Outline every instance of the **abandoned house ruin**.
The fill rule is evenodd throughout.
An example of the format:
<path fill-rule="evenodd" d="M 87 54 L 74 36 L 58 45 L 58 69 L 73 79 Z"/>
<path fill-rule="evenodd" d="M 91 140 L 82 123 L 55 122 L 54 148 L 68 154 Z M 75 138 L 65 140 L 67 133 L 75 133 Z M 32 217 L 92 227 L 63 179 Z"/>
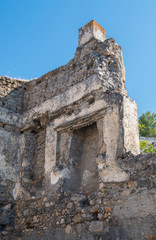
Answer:
<path fill-rule="evenodd" d="M 150 154 L 140 155 L 137 104 L 128 97 L 125 85 L 125 72 L 121 47 L 111 38 L 106 40 L 106 32 L 100 25 L 93 20 L 79 30 L 79 37 L 78 46 L 74 58 L 66 65 L 49 72 L 37 79 L 30 81 L 17 80 L 6 77 L 0 77 L 0 220 L 0 239 L 5 240 L 15 239 L 20 240 L 49 240 L 130 240 L 147 240 L 156 239 L 156 179 L 155 175 L 156 167 L 156 154 Z"/>

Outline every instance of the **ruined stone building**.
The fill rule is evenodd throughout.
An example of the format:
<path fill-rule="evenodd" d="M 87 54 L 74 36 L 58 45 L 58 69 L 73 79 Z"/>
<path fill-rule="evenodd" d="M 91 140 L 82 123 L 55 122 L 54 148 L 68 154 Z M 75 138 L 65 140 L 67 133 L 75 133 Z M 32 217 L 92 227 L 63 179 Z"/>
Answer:
<path fill-rule="evenodd" d="M 106 40 L 106 32 L 98 23 L 92 21 L 79 30 L 79 42 L 74 58 L 66 65 L 49 72 L 41 77 L 31 81 L 24 81 L 12 79 L 5 77 L 0 77 L 0 239 L 5 240 L 13 239 L 18 240 L 79 240 L 149 240 L 156 239 L 156 154 L 150 154 L 140 155 L 139 142 L 137 104 L 127 96 L 125 84 L 125 72 L 121 47 L 111 38 Z"/>

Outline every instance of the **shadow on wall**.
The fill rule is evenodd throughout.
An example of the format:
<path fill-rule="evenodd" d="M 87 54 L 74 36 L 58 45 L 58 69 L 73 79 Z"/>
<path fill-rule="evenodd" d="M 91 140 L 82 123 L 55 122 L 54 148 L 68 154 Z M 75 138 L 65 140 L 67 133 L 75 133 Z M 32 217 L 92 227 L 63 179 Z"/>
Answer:
<path fill-rule="evenodd" d="M 98 188 L 98 173 L 96 161 L 97 154 L 98 148 L 98 130 L 95 122 L 94 124 L 84 127 L 74 131 L 72 136 L 70 149 L 69 152 L 69 166 L 71 174 L 71 176 L 70 180 L 66 179 L 65 181 L 64 179 L 64 190 L 66 191 L 77 192 L 89 192 L 96 191 Z"/>

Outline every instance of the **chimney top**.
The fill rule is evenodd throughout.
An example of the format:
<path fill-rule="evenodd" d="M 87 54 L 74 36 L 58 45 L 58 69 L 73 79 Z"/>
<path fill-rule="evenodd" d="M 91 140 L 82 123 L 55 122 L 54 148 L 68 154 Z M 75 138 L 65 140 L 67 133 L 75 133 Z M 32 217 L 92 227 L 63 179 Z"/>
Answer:
<path fill-rule="evenodd" d="M 104 29 L 94 20 L 91 21 L 83 27 L 79 29 L 79 40 L 78 47 L 81 47 L 82 46 L 93 38 L 97 39 L 103 42 L 106 38 L 106 33 L 105 29 Z"/>

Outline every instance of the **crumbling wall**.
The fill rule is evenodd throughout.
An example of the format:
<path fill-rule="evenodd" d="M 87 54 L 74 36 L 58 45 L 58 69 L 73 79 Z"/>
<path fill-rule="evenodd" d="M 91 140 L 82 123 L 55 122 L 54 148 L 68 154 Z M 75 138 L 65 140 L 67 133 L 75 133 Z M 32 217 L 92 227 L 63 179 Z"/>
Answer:
<path fill-rule="evenodd" d="M 125 73 L 121 47 L 112 39 L 106 40 L 105 30 L 93 20 L 80 31 L 79 46 L 74 57 L 68 64 L 46 74 L 38 79 L 27 82 L 18 81 L 2 77 L 1 86 L 2 90 L 0 108 L 0 158 L 1 164 L 0 181 L 1 198 L 0 207 L 1 214 L 0 219 L 0 238 L 4 240 L 11 239 L 23 240 L 48 239 L 65 240 L 81 239 L 85 240 L 110 239 L 139 239 L 143 240 L 154 239 L 156 235 L 154 226 L 155 218 L 155 169 L 156 154 L 133 156 L 140 153 L 139 144 L 137 107 L 135 102 L 128 98 L 125 86 Z"/>
<path fill-rule="evenodd" d="M 133 156 L 118 160 L 118 163 L 121 168 L 129 174 L 129 180 L 121 182 L 101 183 L 96 191 L 81 192 L 77 191 L 76 193 L 66 192 L 57 192 L 53 193 L 42 190 L 42 198 L 32 198 L 27 201 L 21 199 L 19 204 L 16 205 L 16 212 L 18 217 L 16 219 L 17 223 L 16 227 L 18 232 L 18 237 L 22 239 L 57 239 L 62 240 L 85 239 L 107 239 L 105 240 L 114 239 L 126 240 L 133 239 L 149 240 L 156 238 L 156 231 L 155 227 L 156 215 L 156 189 L 156 154 L 147 154 L 143 155 Z"/>
<path fill-rule="evenodd" d="M 12 237 L 12 235 L 15 229 L 15 211 L 14 206 L 15 208 L 15 203 L 12 192 L 13 192 L 15 185 L 14 181 L 13 181 L 9 179 L 5 179 L 0 176 L 0 239 L 5 239 L 3 240 L 11 239 Z"/>
<path fill-rule="evenodd" d="M 13 79 L 6 77 L 0 76 L 0 107 L 5 108 L 11 110 L 15 112 L 21 112 L 22 105 L 23 91 L 25 81 Z"/>
<path fill-rule="evenodd" d="M 15 190 L 16 180 L 18 176 L 18 163 L 19 165 L 18 158 L 18 134 L 15 129 L 8 125 L 5 125 L 1 124 L 0 127 L 0 239 L 3 239 L 2 236 L 6 239 L 7 239 L 9 234 L 10 238 L 14 229 L 14 221 L 15 213 L 14 209 L 15 203 L 14 194 L 15 196 Z"/>
<path fill-rule="evenodd" d="M 40 196 L 40 191 L 42 191 L 42 185 L 44 177 L 44 173 L 45 153 L 45 129 L 38 129 L 34 130 L 30 130 L 25 132 L 21 134 L 20 149 L 21 153 L 20 154 L 20 177 L 19 181 L 20 183 L 20 187 L 22 191 L 24 195 L 26 193 L 25 197 L 35 196 L 39 194 Z"/>
<path fill-rule="evenodd" d="M 36 106 L 57 95 L 64 92 L 69 89 L 75 84 L 89 79 L 90 77 L 100 79 L 102 83 L 104 90 L 116 90 L 120 92 L 126 93 L 125 84 L 125 75 L 123 62 L 122 55 L 122 50 L 120 46 L 116 43 L 114 39 L 109 39 L 102 43 L 94 39 L 86 45 L 81 48 L 78 48 L 74 57 L 67 65 L 59 67 L 59 68 L 44 75 L 38 79 L 32 81 L 28 83 L 24 92 L 23 109 L 25 111 L 32 109 Z"/>
<path fill-rule="evenodd" d="M 14 229 L 15 212 L 14 210 L 16 194 L 16 184 L 19 174 L 19 130 L 21 117 L 20 116 L 21 111 L 22 107 L 22 99 L 23 95 L 24 81 L 21 81 L 4 77 L 0 77 L 0 239 L 12 239 L 12 233 Z"/>
<path fill-rule="evenodd" d="M 68 162 L 67 163 L 62 155 L 62 160 L 60 155 L 59 160 L 60 158 L 62 162 L 62 167 L 66 163 L 66 167 L 70 168 L 69 169 L 70 178 L 65 180 L 64 185 L 64 190 L 66 191 L 77 192 L 77 191 L 81 192 L 88 192 L 96 190 L 98 186 L 97 170 L 97 166 L 96 161 L 95 161 L 98 149 L 98 132 L 97 127 L 95 122 L 94 124 L 84 127 L 74 131 L 71 138 L 71 142 L 69 152 Z M 65 145 L 64 150 L 64 152 L 68 151 L 68 149 Z M 60 146 L 60 152 L 62 147 L 63 146 Z"/>

